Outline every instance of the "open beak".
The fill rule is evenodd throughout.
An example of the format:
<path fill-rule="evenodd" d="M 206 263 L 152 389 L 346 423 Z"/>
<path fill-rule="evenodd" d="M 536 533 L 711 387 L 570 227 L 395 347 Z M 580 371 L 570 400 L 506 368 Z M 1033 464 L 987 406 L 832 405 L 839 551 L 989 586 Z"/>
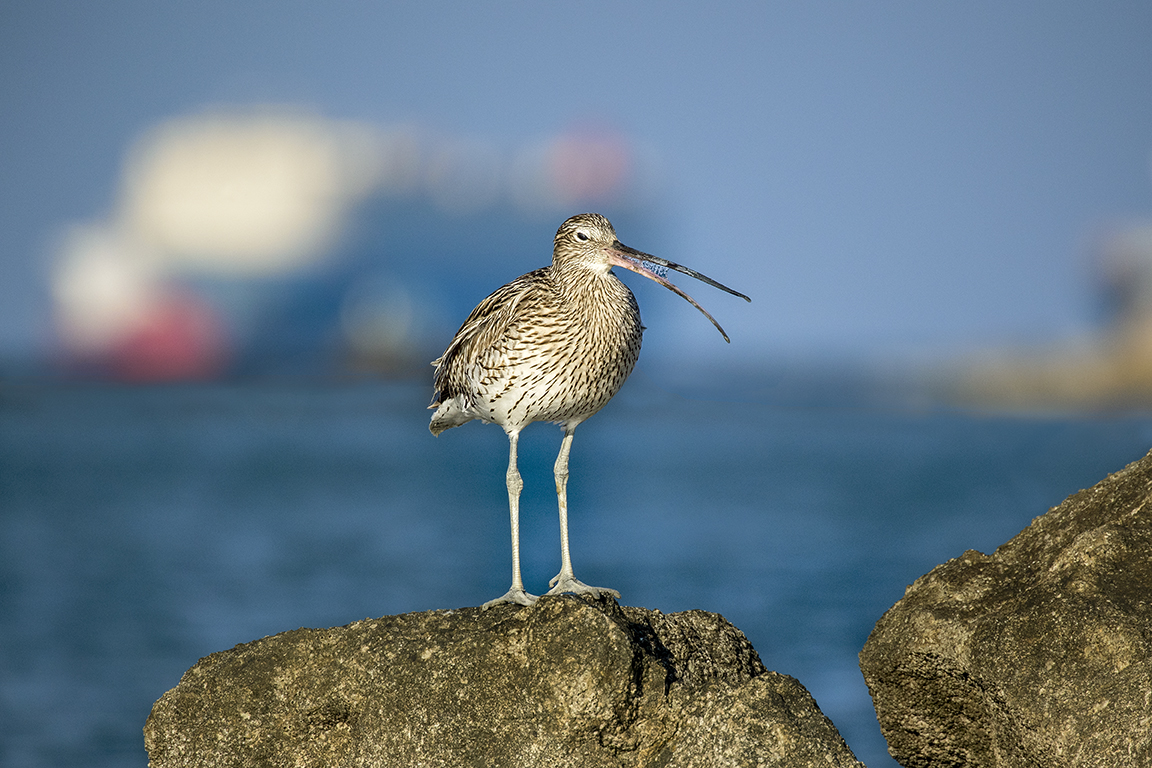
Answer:
<path fill-rule="evenodd" d="M 702 281 L 731 294 L 751 302 L 750 298 L 702 274 L 684 266 L 635 250 L 616 241 L 607 251 L 610 263 L 614 266 L 619 266 L 651 279 L 679 295 L 690 303 L 712 322 L 726 341 L 730 343 L 730 339 L 716 320 L 691 297 L 677 286 L 645 267 L 641 262 L 647 262 L 678 271 Z"/>

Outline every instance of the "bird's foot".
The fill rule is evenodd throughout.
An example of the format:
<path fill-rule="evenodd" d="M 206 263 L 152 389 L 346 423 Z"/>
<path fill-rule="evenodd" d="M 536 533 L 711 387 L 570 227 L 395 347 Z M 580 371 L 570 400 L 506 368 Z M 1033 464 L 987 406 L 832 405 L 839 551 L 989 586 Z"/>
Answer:
<path fill-rule="evenodd" d="M 614 589 L 590 586 L 579 581 L 574 576 L 561 573 L 549 581 L 552 588 L 545 594 L 551 596 L 565 593 L 586 594 L 598 597 L 605 595 L 609 595 L 617 599 L 621 598 L 620 593 Z"/>
<path fill-rule="evenodd" d="M 482 609 L 486 610 L 494 606 L 506 603 L 518 604 L 525 606 L 532 606 L 539 598 L 526 592 L 523 588 L 512 588 L 507 593 L 500 597 L 486 602 L 482 605 Z"/>

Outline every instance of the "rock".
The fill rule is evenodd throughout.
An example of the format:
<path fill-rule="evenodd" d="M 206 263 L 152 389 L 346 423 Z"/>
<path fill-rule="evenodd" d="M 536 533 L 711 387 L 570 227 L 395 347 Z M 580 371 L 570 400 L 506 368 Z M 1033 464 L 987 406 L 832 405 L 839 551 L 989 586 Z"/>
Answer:
<path fill-rule="evenodd" d="M 990 556 L 971 551 L 936 568 L 910 586 L 904 597 L 879 620 L 859 659 L 891 754 L 904 766 L 986 766 L 1044 768 L 1051 766 L 1152 766 L 1152 458 L 1151 454 L 1087 490 L 1081 491 L 1039 518 Z"/>
<path fill-rule="evenodd" d="M 423 612 L 362 621 L 333 629 L 298 629 L 202 658 L 154 707 L 144 729 L 151 768 L 253 766 L 687 766 L 861 766 L 803 686 L 790 677 L 767 671 L 743 634 L 719 615 L 698 611 L 670 614 L 571 596 L 543 598 L 534 606 Z"/>

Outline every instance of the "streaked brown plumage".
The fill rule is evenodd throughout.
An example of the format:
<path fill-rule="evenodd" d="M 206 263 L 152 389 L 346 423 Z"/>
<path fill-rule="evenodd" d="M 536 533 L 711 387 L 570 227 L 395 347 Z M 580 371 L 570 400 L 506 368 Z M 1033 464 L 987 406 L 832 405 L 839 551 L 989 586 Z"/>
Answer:
<path fill-rule="evenodd" d="M 548 594 L 567 592 L 620 595 L 614 590 L 584 585 L 573 576 L 568 544 L 566 489 L 569 452 L 575 427 L 601 409 L 614 396 L 633 369 L 639 355 L 643 328 L 634 294 L 611 272 L 613 266 L 622 266 L 663 284 L 692 303 L 729 339 L 714 319 L 683 291 L 640 264 L 644 261 L 681 271 L 742 298 L 750 299 L 692 270 L 621 245 L 609 220 L 598 214 L 581 214 L 565 221 L 555 235 L 552 265 L 528 273 L 498 289 L 472 311 L 442 356 L 436 362 L 430 431 L 435 435 L 476 418 L 503 427 L 511 442 L 507 476 L 512 532 L 513 564 L 512 586 L 506 594 L 485 604 L 485 608 L 506 601 L 530 606 L 537 598 L 524 590 L 519 567 L 518 502 L 522 481 L 515 462 L 519 432 L 532 421 L 550 421 L 560 424 L 565 434 L 554 469 L 560 513 L 562 567 Z"/>

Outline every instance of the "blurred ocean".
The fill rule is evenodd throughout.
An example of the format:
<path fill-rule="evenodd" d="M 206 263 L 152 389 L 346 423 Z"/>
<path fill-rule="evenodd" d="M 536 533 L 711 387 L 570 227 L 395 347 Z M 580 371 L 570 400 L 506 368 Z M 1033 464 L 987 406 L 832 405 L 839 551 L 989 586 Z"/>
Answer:
<path fill-rule="evenodd" d="M 300 626 L 323 627 L 389 614 L 478 604 L 505 592 L 510 572 L 505 479 L 507 441 L 499 427 L 471 424 L 435 439 L 427 432 L 429 386 L 404 383 L 250 383 L 194 386 L 0 385 L 0 723 L 0 765 L 140 768 L 146 764 L 141 729 L 152 705 L 200 656 Z M 582 581 L 618 588 L 625 603 L 669 612 L 697 608 L 721 613 L 748 635 L 768 667 L 801 680 L 859 757 L 873 768 L 890 765 L 856 658 L 873 624 L 915 578 L 969 548 L 989 552 L 1068 495 L 1141 457 L 1152 445 L 1152 417 L 999 416 L 866 402 L 794 405 L 696 400 L 664 391 L 641 368 L 612 404 L 578 430 L 571 459 L 572 558 Z M 539 593 L 560 567 L 552 467 L 561 432 L 550 425 L 535 425 L 521 436 L 522 538 L 526 585 Z"/>

